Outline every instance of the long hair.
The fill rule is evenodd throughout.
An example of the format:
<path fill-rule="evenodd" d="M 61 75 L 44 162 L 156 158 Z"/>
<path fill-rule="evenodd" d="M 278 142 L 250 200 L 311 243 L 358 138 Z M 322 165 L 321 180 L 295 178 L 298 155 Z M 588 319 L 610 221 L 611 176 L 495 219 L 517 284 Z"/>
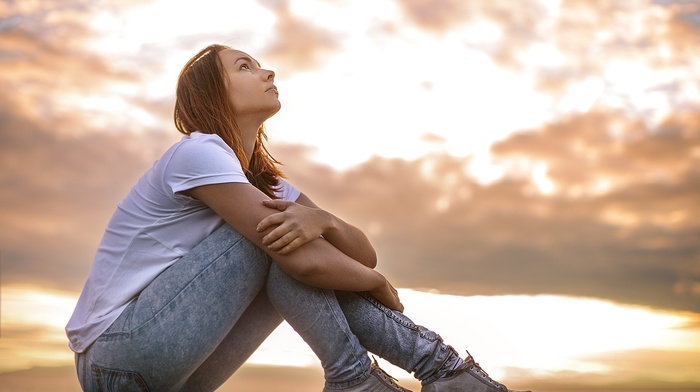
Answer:
<path fill-rule="evenodd" d="M 277 198 L 275 191 L 279 186 L 279 177 L 285 177 L 275 164 L 281 164 L 273 158 L 263 143 L 268 139 L 262 124 L 258 130 L 253 152 L 250 161 L 246 156 L 243 149 L 240 129 L 236 121 L 236 114 L 228 96 L 224 79 L 224 68 L 218 53 L 228 47 L 216 44 L 206 47 L 189 60 L 183 68 L 178 79 L 174 112 L 175 127 L 183 134 L 188 135 L 195 131 L 218 135 L 233 151 L 239 160 L 247 178 L 253 185 L 271 198 Z"/>

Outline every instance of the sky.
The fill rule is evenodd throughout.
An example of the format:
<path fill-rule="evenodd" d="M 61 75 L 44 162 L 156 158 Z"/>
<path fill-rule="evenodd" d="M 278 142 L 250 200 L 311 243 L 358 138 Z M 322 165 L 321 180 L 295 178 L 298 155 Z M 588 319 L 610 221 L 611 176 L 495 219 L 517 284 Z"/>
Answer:
<path fill-rule="evenodd" d="M 5 0 L 0 3 L 0 372 L 40 366 L 71 365 L 62 329 L 71 312 L 108 218 L 134 182 L 179 136 L 172 123 L 175 84 L 180 69 L 193 54 L 212 42 L 246 51 L 275 73 L 283 109 L 266 123 L 270 149 L 291 182 L 322 207 L 364 230 L 377 248 L 381 269 L 401 291 L 408 314 L 471 351 L 488 371 L 511 380 L 634 385 L 700 385 L 700 55 L 700 2 L 691 0 L 375 0 L 371 2 L 312 0 L 165 1 Z M 283 325 L 250 361 L 259 364 L 318 366 L 307 350 Z"/>

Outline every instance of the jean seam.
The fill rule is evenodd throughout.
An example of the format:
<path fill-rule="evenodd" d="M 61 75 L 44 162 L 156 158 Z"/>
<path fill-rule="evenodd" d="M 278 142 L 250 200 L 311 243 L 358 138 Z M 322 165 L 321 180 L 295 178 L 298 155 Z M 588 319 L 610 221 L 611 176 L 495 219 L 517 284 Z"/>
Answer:
<path fill-rule="evenodd" d="M 397 316 L 394 311 L 388 308 L 379 302 L 366 292 L 359 292 L 361 296 L 383 312 L 391 319 L 401 325 L 412 330 L 416 331 L 420 333 L 422 337 L 426 338 L 428 337 L 423 335 L 419 327 L 415 324 L 411 322 L 410 323 L 403 319 Z"/>
<path fill-rule="evenodd" d="M 393 311 L 382 304 L 366 292 L 360 292 L 359 295 L 375 307 L 387 315 L 387 318 L 392 320 L 399 325 L 412 331 L 418 334 L 421 339 L 432 342 L 440 342 L 440 352 L 437 357 L 445 356 L 438 367 L 436 372 L 421 381 L 421 385 L 426 385 L 439 379 L 445 372 L 440 370 L 446 365 L 453 355 L 459 357 L 457 351 L 451 346 L 444 344 L 442 337 L 438 334 L 422 327 L 414 323 L 409 319 L 400 317 L 401 313 Z"/>

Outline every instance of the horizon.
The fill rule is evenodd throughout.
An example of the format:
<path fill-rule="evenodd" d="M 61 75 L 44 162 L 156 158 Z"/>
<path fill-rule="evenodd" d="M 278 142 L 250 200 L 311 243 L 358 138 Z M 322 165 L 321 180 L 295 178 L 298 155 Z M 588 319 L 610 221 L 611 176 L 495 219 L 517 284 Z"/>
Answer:
<path fill-rule="evenodd" d="M 406 307 L 406 314 L 416 322 L 436 331 L 464 357 L 468 350 L 493 378 L 506 382 L 516 382 L 518 386 L 539 385 L 554 388 L 617 388 L 664 387 L 685 388 L 700 387 L 700 378 L 696 372 L 700 357 L 700 317 L 690 312 L 676 312 L 615 303 L 598 299 L 543 295 L 459 296 L 399 288 L 399 293 Z M 0 356 L 0 374 L 21 372 L 39 368 L 59 368 L 72 365 L 73 355 L 68 348 L 63 328 L 77 297 L 75 293 L 47 292 L 37 288 L 24 287 L 4 290 L 2 309 L 10 314 L 25 316 L 1 320 L 3 330 L 9 332 L 10 342 L 0 337 L 0 353 L 12 354 Z M 321 368 L 317 358 L 288 324 L 283 323 L 247 361 L 247 366 L 258 368 L 301 368 L 321 374 Z M 402 382 L 415 382 L 410 374 L 379 358 L 381 367 Z M 509 322 L 512 318 L 526 315 L 535 320 L 523 325 Z M 443 313 L 463 308 L 458 317 L 444 318 Z M 41 332 L 21 337 L 12 333 L 34 329 Z M 669 373 L 669 363 L 681 364 L 685 361 L 686 365 Z M 650 353 L 664 354 L 657 360 L 647 358 Z M 618 365 L 623 358 L 626 366 Z M 607 320 L 602 326 L 600 320 Z"/>

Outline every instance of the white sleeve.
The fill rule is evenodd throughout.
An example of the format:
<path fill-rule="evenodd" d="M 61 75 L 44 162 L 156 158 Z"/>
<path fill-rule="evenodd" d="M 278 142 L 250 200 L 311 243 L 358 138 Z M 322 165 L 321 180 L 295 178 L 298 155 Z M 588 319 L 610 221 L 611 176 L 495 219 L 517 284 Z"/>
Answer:
<path fill-rule="evenodd" d="M 287 201 L 291 201 L 295 202 L 301 193 L 299 190 L 285 180 L 281 178 L 279 180 L 279 186 L 276 195 L 281 199 Z"/>
<path fill-rule="evenodd" d="M 204 185 L 216 184 L 233 182 L 238 183 L 249 183 L 243 171 L 239 161 L 231 149 L 217 135 L 200 135 L 185 141 L 181 144 L 173 154 L 164 175 L 165 184 L 172 190 L 173 194 Z"/>

